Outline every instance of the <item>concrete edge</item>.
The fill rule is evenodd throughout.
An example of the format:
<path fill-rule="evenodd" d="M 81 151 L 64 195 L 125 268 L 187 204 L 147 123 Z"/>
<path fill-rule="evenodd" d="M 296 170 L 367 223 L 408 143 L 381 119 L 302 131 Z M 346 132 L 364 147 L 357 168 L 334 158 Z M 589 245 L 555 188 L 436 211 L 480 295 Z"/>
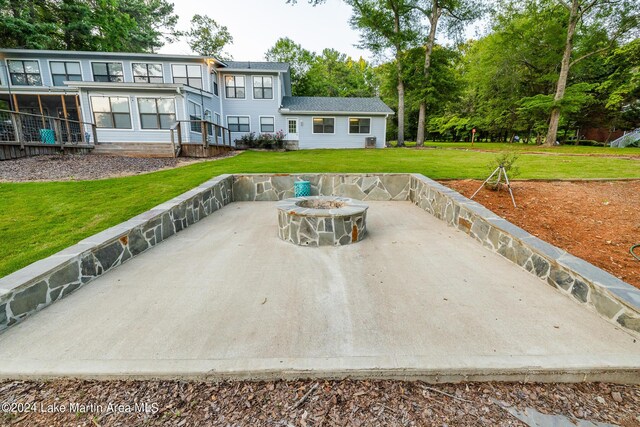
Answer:
<path fill-rule="evenodd" d="M 420 174 L 411 174 L 412 178 L 410 201 L 448 224 L 468 234 L 486 247 L 525 269 L 569 297 L 592 310 L 609 321 L 635 334 L 640 332 L 640 290 L 582 259 L 576 257 L 555 246 L 532 235 L 477 203 L 447 187 Z"/>
<path fill-rule="evenodd" d="M 447 357 L 390 357 L 356 357 L 236 359 L 144 360 L 92 360 L 70 361 L 48 360 L 0 360 L 0 379 L 45 380 L 71 377 L 75 378 L 100 380 L 133 379 L 147 380 L 154 379 L 187 379 L 217 381 L 223 380 L 324 379 L 373 379 L 420 380 L 431 383 L 480 381 L 527 382 L 597 382 L 601 381 L 624 384 L 640 384 L 640 358 L 626 355 L 611 355 L 594 361 L 591 355 L 573 356 L 570 362 L 563 356 L 535 356 L 483 356 L 463 358 L 452 361 Z"/>

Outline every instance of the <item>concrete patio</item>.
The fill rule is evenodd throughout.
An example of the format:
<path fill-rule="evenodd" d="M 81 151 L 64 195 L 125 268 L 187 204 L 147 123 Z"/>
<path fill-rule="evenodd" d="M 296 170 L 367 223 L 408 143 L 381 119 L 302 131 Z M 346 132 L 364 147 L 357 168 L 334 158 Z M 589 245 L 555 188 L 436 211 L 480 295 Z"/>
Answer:
<path fill-rule="evenodd" d="M 363 241 L 344 247 L 305 248 L 281 241 L 277 236 L 277 216 L 274 202 L 236 202 L 218 211 L 28 319 L 0 334 L 0 377 L 206 377 L 210 378 L 329 377 L 373 377 L 420 378 L 433 380 L 492 379 L 575 381 L 587 380 L 638 381 L 640 361 L 639 337 L 610 323 L 531 274 L 409 202 L 369 202 L 368 235 Z"/>

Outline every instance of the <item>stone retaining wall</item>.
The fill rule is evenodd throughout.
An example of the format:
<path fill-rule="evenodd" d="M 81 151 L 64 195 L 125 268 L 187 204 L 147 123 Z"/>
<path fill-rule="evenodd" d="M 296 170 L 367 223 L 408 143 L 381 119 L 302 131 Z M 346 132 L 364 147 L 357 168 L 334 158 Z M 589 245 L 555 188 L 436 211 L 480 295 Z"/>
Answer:
<path fill-rule="evenodd" d="M 234 176 L 233 188 L 234 192 L 234 201 L 277 201 L 294 197 L 294 181 L 299 180 L 311 181 L 311 195 L 336 196 L 345 197 L 365 201 L 370 201 L 409 200 L 410 175 L 406 174 L 271 174 L 244 174 Z"/>
<path fill-rule="evenodd" d="M 0 331 L 22 320 L 31 314 L 66 296 L 87 283 L 157 244 L 176 233 L 232 202 L 232 175 L 222 175 L 127 221 L 88 238 L 75 245 L 0 279 Z"/>
<path fill-rule="evenodd" d="M 606 272 L 534 236 L 504 219 L 477 203 L 463 196 L 455 191 L 421 175 L 413 174 L 411 180 L 410 200 L 416 205 L 450 225 L 465 232 L 491 250 L 498 253 L 543 280 L 551 286 L 572 297 L 578 302 L 591 308 L 607 319 L 625 328 L 640 332 L 640 291 Z"/>
<path fill-rule="evenodd" d="M 0 279 L 0 330 L 7 328 L 31 314 L 64 297 L 87 283 L 157 244 L 233 201 L 277 201 L 294 196 L 293 185 L 296 179 L 310 180 L 312 195 L 333 195 L 367 201 L 410 201 L 440 219 L 470 235 L 491 250 L 498 253 L 618 325 L 640 333 L 640 291 L 606 272 L 539 239 L 451 189 L 418 174 L 297 174 L 290 175 L 256 174 L 252 175 L 221 175 L 171 200 L 116 226 L 88 238 L 73 246 Z"/>

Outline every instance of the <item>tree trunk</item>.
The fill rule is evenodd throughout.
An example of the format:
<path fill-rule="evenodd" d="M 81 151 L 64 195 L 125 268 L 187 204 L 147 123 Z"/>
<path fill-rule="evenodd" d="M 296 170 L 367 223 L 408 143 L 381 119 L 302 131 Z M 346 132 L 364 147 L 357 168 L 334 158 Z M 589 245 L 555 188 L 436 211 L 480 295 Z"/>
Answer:
<path fill-rule="evenodd" d="M 404 147 L 404 129 L 405 105 L 404 97 L 405 93 L 404 88 L 404 83 L 402 73 L 402 60 L 401 62 L 402 46 L 400 43 L 395 43 L 395 52 L 396 66 L 398 77 L 397 87 L 398 93 L 398 118 L 397 141 L 397 147 Z M 393 9 L 394 15 L 394 32 L 396 35 L 400 33 L 400 11 L 396 8 Z"/>
<path fill-rule="evenodd" d="M 560 117 L 560 108 L 557 104 L 563 99 L 567 83 L 574 37 L 576 28 L 579 18 L 579 8 L 580 4 L 579 0 L 572 0 L 569 19 L 566 42 L 562 60 L 560 74 L 558 79 L 556 91 L 554 99 L 555 104 L 551 111 L 548 131 L 546 136 L 544 145 L 549 146 L 555 145 Z"/>
<path fill-rule="evenodd" d="M 433 0 L 432 4 L 431 15 L 429 16 L 430 28 L 428 39 L 425 48 L 425 59 L 424 68 L 425 84 L 428 84 L 429 70 L 430 72 L 431 57 L 433 50 L 437 28 L 438 21 L 442 11 L 439 6 L 438 0 Z M 424 146 L 424 136 L 426 124 L 426 101 L 422 100 L 420 104 L 419 111 L 417 137 L 416 142 L 416 147 Z"/>

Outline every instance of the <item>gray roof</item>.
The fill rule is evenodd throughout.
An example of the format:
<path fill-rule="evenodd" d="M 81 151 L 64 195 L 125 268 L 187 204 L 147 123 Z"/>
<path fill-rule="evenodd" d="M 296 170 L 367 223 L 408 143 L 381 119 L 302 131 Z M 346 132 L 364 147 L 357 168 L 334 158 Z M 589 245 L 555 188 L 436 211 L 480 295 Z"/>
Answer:
<path fill-rule="evenodd" d="M 289 70 L 289 64 L 280 62 L 264 62 L 242 61 L 224 61 L 228 69 L 237 70 L 249 70 L 272 71 L 280 71 L 285 72 Z"/>
<path fill-rule="evenodd" d="M 286 113 L 286 109 L 293 113 L 311 112 L 358 113 L 393 114 L 393 110 L 390 108 L 378 97 L 368 98 L 327 97 L 300 97 L 284 96 L 282 102 L 282 107 L 281 111 Z"/>

